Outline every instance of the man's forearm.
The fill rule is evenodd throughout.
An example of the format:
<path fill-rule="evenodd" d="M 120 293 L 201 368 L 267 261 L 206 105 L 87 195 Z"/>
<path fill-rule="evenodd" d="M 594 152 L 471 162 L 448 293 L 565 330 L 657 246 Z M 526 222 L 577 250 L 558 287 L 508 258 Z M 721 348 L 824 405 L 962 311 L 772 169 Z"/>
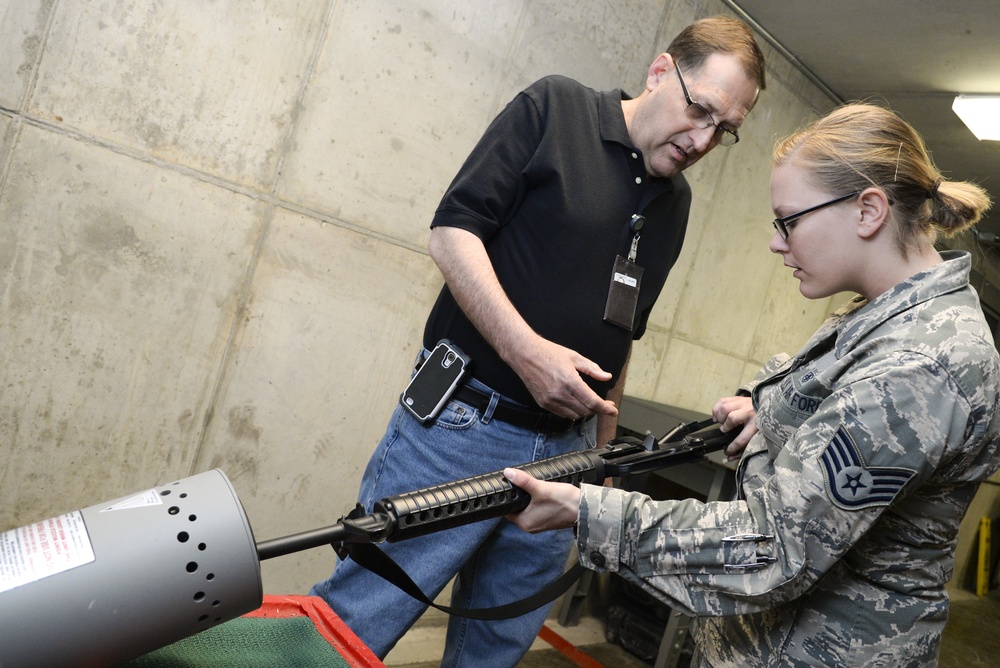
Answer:
<path fill-rule="evenodd" d="M 519 377 L 540 407 L 558 415 L 575 419 L 598 413 L 613 415 L 617 413 L 615 406 L 599 397 L 583 380 L 584 375 L 603 381 L 610 380 L 611 374 L 577 352 L 539 336 L 518 312 L 503 290 L 482 241 L 471 233 L 458 228 L 440 227 L 433 229 L 429 246 L 431 256 L 440 268 L 450 290 L 464 313 L 484 338 Z"/>
<path fill-rule="evenodd" d="M 433 229 L 429 245 L 430 255 L 441 271 L 450 291 L 465 314 L 483 337 L 507 363 L 511 364 L 515 352 L 534 332 L 517 311 L 507 296 L 497 278 L 489 257 L 481 240 L 471 233 L 459 228 L 439 227 Z"/>

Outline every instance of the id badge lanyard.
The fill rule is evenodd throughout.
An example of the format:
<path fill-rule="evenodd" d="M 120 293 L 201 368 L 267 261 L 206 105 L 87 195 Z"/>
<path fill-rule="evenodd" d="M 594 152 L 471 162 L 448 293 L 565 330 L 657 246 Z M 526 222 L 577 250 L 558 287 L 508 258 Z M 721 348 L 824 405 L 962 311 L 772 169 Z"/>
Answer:
<path fill-rule="evenodd" d="M 629 223 L 629 229 L 633 236 L 627 259 L 618 254 L 615 260 L 604 317 L 604 321 L 632 332 L 643 268 L 635 263 L 638 245 L 645 219 L 642 215 L 634 214 Z"/>

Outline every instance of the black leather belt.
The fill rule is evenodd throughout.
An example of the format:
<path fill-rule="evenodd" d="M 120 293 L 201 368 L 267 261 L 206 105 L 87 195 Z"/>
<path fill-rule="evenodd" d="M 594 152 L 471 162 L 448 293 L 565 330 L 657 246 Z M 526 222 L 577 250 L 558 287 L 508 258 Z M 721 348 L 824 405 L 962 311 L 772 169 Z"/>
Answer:
<path fill-rule="evenodd" d="M 551 433 L 564 433 L 583 421 L 559 416 L 546 411 L 520 406 L 501 399 L 493 410 L 492 418 L 523 428 L 535 431 Z M 492 395 L 464 385 L 455 390 L 451 398 L 467 404 L 485 413 L 491 401 Z"/>

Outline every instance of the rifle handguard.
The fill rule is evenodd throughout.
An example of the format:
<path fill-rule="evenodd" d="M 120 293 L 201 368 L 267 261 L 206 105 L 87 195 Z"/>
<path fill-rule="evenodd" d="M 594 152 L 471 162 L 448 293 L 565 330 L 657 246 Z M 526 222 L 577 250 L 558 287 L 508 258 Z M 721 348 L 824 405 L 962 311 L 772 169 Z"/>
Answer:
<path fill-rule="evenodd" d="M 530 496 L 507 480 L 502 470 L 385 498 L 374 505 L 374 513 L 384 513 L 393 518 L 394 530 L 388 538 L 390 543 L 516 512 L 526 507 L 530 501 Z M 537 479 L 574 484 L 602 482 L 605 478 L 605 467 L 601 449 L 575 452 L 515 467 L 530 474 Z"/>

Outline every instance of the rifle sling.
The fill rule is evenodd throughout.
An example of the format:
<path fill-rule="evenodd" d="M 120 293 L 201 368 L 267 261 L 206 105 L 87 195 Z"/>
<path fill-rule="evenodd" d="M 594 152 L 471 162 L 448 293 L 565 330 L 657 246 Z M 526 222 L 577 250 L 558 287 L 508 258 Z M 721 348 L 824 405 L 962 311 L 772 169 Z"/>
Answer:
<path fill-rule="evenodd" d="M 437 605 L 424 594 L 419 587 L 395 561 L 375 545 L 370 543 L 348 543 L 343 546 L 350 557 L 359 565 L 386 580 L 415 599 L 429 606 L 448 614 L 478 620 L 496 620 L 513 618 L 525 614 L 553 601 L 569 589 L 578 579 L 585 568 L 578 563 L 575 564 L 561 576 L 536 593 L 523 599 L 502 605 L 489 608 L 459 608 Z"/>

